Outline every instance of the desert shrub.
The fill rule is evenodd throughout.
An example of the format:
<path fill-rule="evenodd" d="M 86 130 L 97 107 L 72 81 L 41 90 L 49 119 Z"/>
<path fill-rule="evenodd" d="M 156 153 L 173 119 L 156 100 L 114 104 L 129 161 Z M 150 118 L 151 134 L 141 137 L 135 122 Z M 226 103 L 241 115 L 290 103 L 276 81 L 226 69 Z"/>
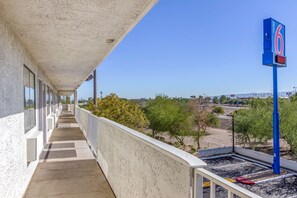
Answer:
<path fill-rule="evenodd" d="M 249 145 L 253 148 L 273 138 L 272 114 L 273 112 L 273 101 L 271 97 L 267 99 L 256 99 L 252 100 L 249 109 L 243 109 L 236 111 L 234 119 L 235 119 L 235 128 L 237 143 L 245 145 Z M 280 131 L 281 137 L 287 142 L 290 147 L 291 152 L 296 154 L 297 152 L 297 100 L 294 98 L 290 100 L 280 99 L 279 102 Z"/>
<path fill-rule="evenodd" d="M 281 104 L 280 113 L 280 125 L 281 137 L 286 140 L 290 147 L 290 151 L 295 154 L 297 153 L 297 101 L 290 101 L 292 102 L 286 101 Z"/>
<path fill-rule="evenodd" d="M 218 115 L 220 114 L 224 114 L 225 113 L 224 109 L 220 106 L 216 106 L 212 109 L 212 113 L 214 113 Z"/>

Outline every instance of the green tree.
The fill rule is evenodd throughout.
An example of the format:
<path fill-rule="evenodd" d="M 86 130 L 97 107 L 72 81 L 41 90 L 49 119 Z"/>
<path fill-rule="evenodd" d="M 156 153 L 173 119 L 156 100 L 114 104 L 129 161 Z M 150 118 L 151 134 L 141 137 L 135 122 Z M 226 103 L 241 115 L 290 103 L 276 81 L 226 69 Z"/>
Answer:
<path fill-rule="evenodd" d="M 146 114 L 149 121 L 149 126 L 152 130 L 152 138 L 153 136 L 154 138 L 157 133 L 161 133 L 167 131 L 169 127 L 172 123 L 174 119 L 174 115 L 173 114 L 177 111 L 175 103 L 169 98 L 166 96 L 162 95 L 158 95 L 155 99 L 150 101 L 146 109 Z"/>
<path fill-rule="evenodd" d="M 222 95 L 219 100 L 221 104 L 225 104 L 227 100 L 227 97 L 224 95 Z"/>
<path fill-rule="evenodd" d="M 199 95 L 198 100 L 199 104 L 203 104 L 204 102 L 204 97 L 201 95 Z"/>
<path fill-rule="evenodd" d="M 178 100 L 174 99 L 170 99 L 169 97 L 163 95 L 159 95 L 153 100 L 149 102 L 147 109 L 146 114 L 149 120 L 149 126 L 152 130 L 152 135 L 154 138 L 157 133 L 168 132 L 172 136 L 182 145 L 184 145 L 184 135 L 187 134 L 190 128 L 189 119 L 189 114 L 185 111 L 183 107 L 183 103 Z"/>
<path fill-rule="evenodd" d="M 246 144 L 250 145 L 254 149 L 258 145 L 266 142 L 272 138 L 272 112 L 273 102 L 271 98 L 266 99 L 255 99 L 251 100 L 249 109 L 243 109 L 236 111 L 234 116 L 235 122 L 235 127 L 236 137 L 239 144 L 243 144 L 245 146 Z"/>
<path fill-rule="evenodd" d="M 184 139 L 190 132 L 192 130 L 191 125 L 190 115 L 189 112 L 185 111 L 185 108 L 182 108 L 184 107 L 177 104 L 178 106 L 178 108 L 174 117 L 174 122 L 169 126 L 168 130 L 169 134 L 173 137 L 183 146 L 184 146 Z"/>
<path fill-rule="evenodd" d="M 111 94 L 102 99 L 98 99 L 98 108 L 94 108 L 90 102 L 91 109 L 93 109 L 93 114 L 98 115 L 96 116 L 104 117 L 122 124 L 129 127 L 137 130 L 141 130 L 148 127 L 148 120 L 146 116 L 139 106 L 133 102 L 132 102 L 128 100 L 119 98 L 116 94 Z"/>
<path fill-rule="evenodd" d="M 272 138 L 272 121 L 271 117 L 272 113 L 271 111 L 266 109 L 267 108 L 262 108 L 254 109 L 256 108 L 251 108 L 249 109 L 243 109 L 236 111 L 234 118 L 235 120 L 235 129 L 237 142 L 240 144 L 246 145 L 246 144 L 250 145 L 254 150 L 257 145 L 258 145 L 268 141 L 268 140 Z"/>
<path fill-rule="evenodd" d="M 272 139 L 273 130 L 272 126 L 273 98 L 269 98 L 267 99 L 254 99 L 250 101 L 250 109 L 242 109 L 238 111 L 235 115 L 235 128 L 237 140 L 242 144 L 245 145 L 247 144 L 254 148 L 258 145 L 268 140 Z M 279 99 L 280 123 L 280 134 L 283 139 L 287 142 L 290 147 L 290 151 L 294 154 L 297 154 L 297 113 L 297 102 L 293 96 L 289 100 L 283 99 Z"/>
<path fill-rule="evenodd" d="M 295 102 L 293 101 L 297 101 L 297 93 L 293 94 L 292 97 L 291 95 L 289 99 L 291 100 L 289 101 Z"/>
<path fill-rule="evenodd" d="M 189 100 L 188 98 L 184 98 L 181 97 L 177 98 L 172 98 L 171 100 L 175 101 L 176 102 L 180 105 L 182 106 L 186 106 L 186 105 Z"/>
<path fill-rule="evenodd" d="M 200 104 L 198 100 L 200 99 L 196 100 L 189 101 L 188 106 L 189 110 L 191 113 L 192 128 L 194 140 L 196 141 L 197 145 L 197 150 L 200 149 L 200 141 L 203 136 L 205 136 L 207 127 L 213 126 L 217 126 L 219 123 L 219 121 L 217 117 L 210 111 L 210 107 L 206 105 L 202 106 Z"/>
<path fill-rule="evenodd" d="M 217 96 L 216 95 L 213 99 L 213 103 L 216 104 L 220 103 L 219 102 L 219 100 Z"/>
<path fill-rule="evenodd" d="M 281 137 L 286 140 L 286 141 L 290 147 L 290 151 L 294 154 L 297 154 L 297 113 L 296 115 L 297 109 L 297 102 L 296 100 L 293 100 L 289 101 L 283 101 L 280 106 L 280 127 Z"/>

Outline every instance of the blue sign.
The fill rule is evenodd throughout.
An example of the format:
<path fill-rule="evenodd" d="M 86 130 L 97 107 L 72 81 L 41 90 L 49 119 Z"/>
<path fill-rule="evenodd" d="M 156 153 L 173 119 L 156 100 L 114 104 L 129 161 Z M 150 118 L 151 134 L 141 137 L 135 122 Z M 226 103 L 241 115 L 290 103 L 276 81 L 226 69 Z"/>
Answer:
<path fill-rule="evenodd" d="M 274 149 L 273 162 L 273 170 L 275 174 L 280 174 L 280 143 L 280 131 L 279 124 L 278 101 L 278 97 L 277 74 L 277 67 L 286 67 L 285 44 L 285 26 L 271 18 L 265 19 L 263 24 L 264 26 L 264 52 L 262 58 L 263 65 L 273 66 L 273 96 L 274 100 L 273 123 L 273 145 Z"/>
<path fill-rule="evenodd" d="M 265 19 L 263 24 L 264 26 L 264 52 L 262 56 L 263 65 L 274 66 L 282 67 L 286 67 L 285 43 L 285 26 L 282 24 L 271 18 L 267 19 Z"/>

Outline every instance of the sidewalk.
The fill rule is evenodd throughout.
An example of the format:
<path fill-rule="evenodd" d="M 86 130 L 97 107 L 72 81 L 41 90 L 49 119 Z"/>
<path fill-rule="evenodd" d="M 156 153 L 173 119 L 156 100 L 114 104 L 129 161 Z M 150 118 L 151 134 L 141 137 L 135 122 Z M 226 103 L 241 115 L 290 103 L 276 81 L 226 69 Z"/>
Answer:
<path fill-rule="evenodd" d="M 40 157 L 40 161 L 28 187 L 25 196 L 26 198 L 33 197 L 83 197 L 85 198 L 90 197 L 111 198 L 115 197 L 108 183 L 94 157 L 73 115 L 68 112 L 63 112 L 58 121 L 57 128 L 55 128 L 49 143 L 45 147 Z"/>

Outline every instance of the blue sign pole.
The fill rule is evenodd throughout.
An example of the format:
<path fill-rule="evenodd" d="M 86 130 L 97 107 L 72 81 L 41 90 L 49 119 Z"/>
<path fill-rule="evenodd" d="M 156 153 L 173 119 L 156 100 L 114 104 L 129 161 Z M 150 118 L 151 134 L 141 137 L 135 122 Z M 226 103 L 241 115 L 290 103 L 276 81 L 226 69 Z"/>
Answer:
<path fill-rule="evenodd" d="M 273 137 L 274 155 L 273 166 L 273 170 L 275 174 L 280 174 L 280 157 L 279 140 L 280 142 L 279 133 L 280 135 L 279 128 L 279 121 L 278 102 L 278 94 L 277 75 L 277 65 L 274 65 L 273 68 L 273 89 L 274 103 L 273 122 Z"/>
<path fill-rule="evenodd" d="M 279 120 L 278 105 L 278 97 L 277 74 L 277 67 L 286 67 L 287 63 L 286 64 L 285 47 L 285 26 L 277 21 L 271 18 L 268 19 L 265 19 L 263 24 L 264 30 L 263 34 L 264 38 L 263 49 L 264 47 L 264 52 L 262 57 L 263 65 L 272 66 L 273 68 L 273 94 L 274 100 L 273 123 L 273 145 L 274 147 L 273 170 L 275 174 L 280 174 L 280 144 L 279 146 L 280 138 Z"/>

